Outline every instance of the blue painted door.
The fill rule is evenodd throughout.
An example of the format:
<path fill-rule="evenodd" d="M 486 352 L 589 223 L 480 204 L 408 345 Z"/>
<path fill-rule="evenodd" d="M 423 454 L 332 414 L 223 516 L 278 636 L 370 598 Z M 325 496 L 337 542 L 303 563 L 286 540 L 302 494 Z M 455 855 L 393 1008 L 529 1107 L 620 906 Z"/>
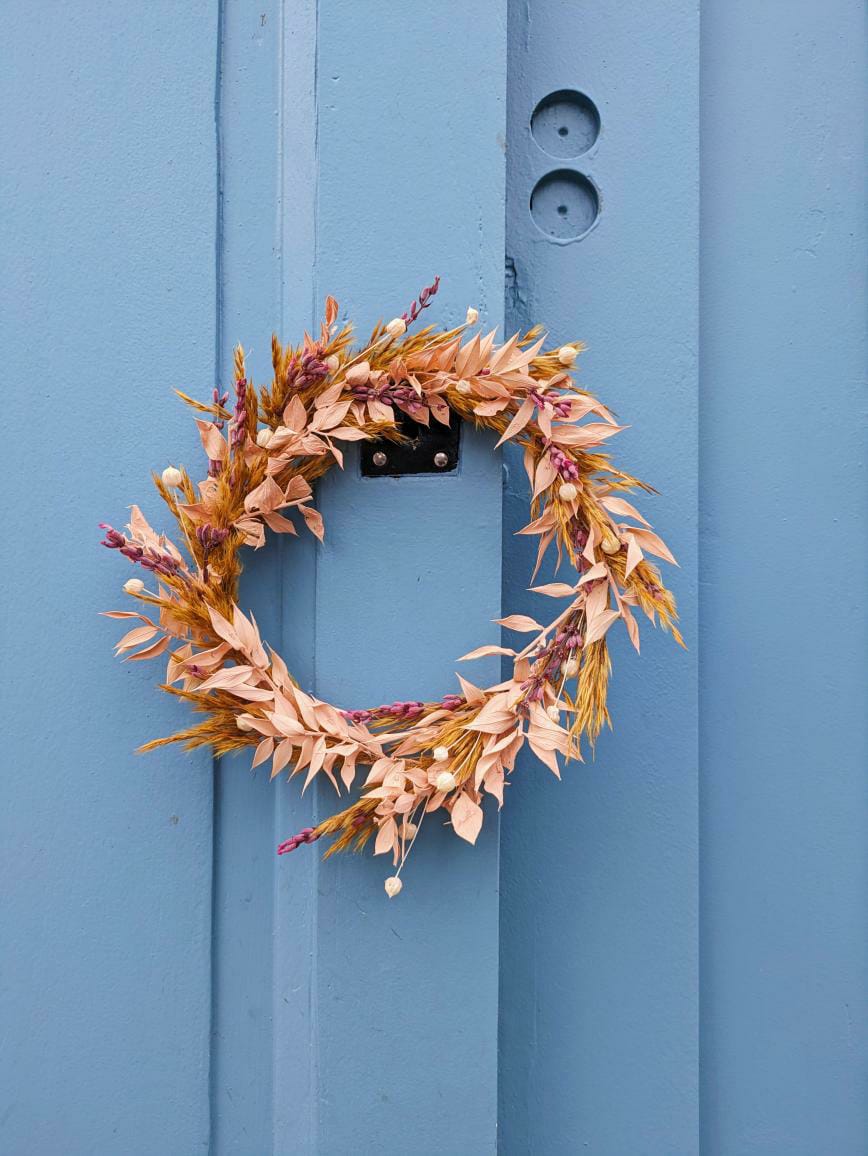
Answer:
<path fill-rule="evenodd" d="M 364 5 L 345 0 L 157 2 L 146 5 L 49 4 L 7 13 L 8 64 L 3 73 L 3 349 L 8 466 L 3 583 L 3 748 L 0 1152 L 23 1156 L 345 1153 L 654 1156 L 861 1156 L 868 1146 L 868 934 L 864 423 L 864 9 L 854 1 L 747 4 L 686 0 L 600 5 L 519 0 Z M 583 377 L 624 419 L 619 458 L 662 491 L 648 510 L 683 565 L 675 580 L 689 651 L 646 630 L 642 658 L 616 647 L 612 734 L 560 784 L 530 763 L 519 766 L 504 815 L 473 849 L 438 831 L 419 848 L 400 902 L 386 903 L 380 864 L 365 856 L 321 863 L 309 847 L 280 862 L 273 848 L 332 802 L 250 774 L 246 762 L 132 749 L 179 726 L 185 712 L 156 694 L 146 664 L 119 668 L 96 612 L 117 604 L 121 575 L 98 553 L 96 525 L 143 495 L 149 470 L 196 452 L 171 386 L 203 394 L 227 378 L 234 341 L 247 344 L 254 378 L 267 377 L 271 329 L 290 337 L 310 326 L 328 292 L 362 325 L 397 312 L 438 272 L 437 321 L 456 321 L 473 304 L 491 324 L 545 323 L 553 339 L 584 338 Z M 327 542 L 276 544 L 248 567 L 243 599 L 307 686 L 348 706 L 451 689 L 455 657 L 485 635 L 498 611 L 539 612 L 526 587 L 532 560 L 513 533 L 527 513 L 522 469 L 470 434 L 456 476 L 363 480 L 354 461 L 318 489 Z"/>

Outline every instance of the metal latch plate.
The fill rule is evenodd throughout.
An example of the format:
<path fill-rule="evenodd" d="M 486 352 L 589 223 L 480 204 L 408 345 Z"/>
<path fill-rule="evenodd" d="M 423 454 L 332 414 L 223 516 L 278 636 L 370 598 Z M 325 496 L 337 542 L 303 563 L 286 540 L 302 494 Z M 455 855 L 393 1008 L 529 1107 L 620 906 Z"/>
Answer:
<path fill-rule="evenodd" d="M 443 474 L 454 472 L 458 464 L 460 444 L 460 420 L 454 413 L 450 413 L 449 428 L 432 417 L 427 428 L 404 414 L 399 415 L 399 429 L 409 440 L 402 444 L 385 441 L 364 441 L 361 446 L 361 472 L 364 477 L 388 476 L 393 477 L 423 474 Z"/>

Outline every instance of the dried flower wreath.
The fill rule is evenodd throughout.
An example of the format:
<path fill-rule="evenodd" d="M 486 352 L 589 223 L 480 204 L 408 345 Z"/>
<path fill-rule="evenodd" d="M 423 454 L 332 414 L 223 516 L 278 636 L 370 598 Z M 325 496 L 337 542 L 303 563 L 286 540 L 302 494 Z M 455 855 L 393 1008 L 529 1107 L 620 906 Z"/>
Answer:
<path fill-rule="evenodd" d="M 328 297 L 319 336 L 288 349 L 272 338 L 273 380 L 257 391 L 248 381 L 243 350 L 234 351 L 234 402 L 215 389 L 211 405 L 178 393 L 194 410 L 208 463 L 207 477 L 196 486 L 186 470 L 169 466 L 153 482 L 175 518 L 188 558 L 133 506 L 126 535 L 103 523 L 104 544 L 151 573 L 157 590 L 132 577 L 123 588 L 153 613 L 111 611 L 108 617 L 139 621 L 117 644 L 117 652 L 135 660 L 155 658 L 170 649 L 164 690 L 189 702 L 205 720 L 170 737 L 147 743 L 143 751 L 174 742 L 211 747 L 218 756 L 254 745 L 253 767 L 271 761 L 271 777 L 305 773 L 305 789 L 318 773 L 350 789 L 359 765 L 369 768 L 359 798 L 314 828 L 306 828 L 277 848 L 281 854 L 326 835 L 335 836 L 327 854 L 374 841 L 375 854 L 391 852 L 396 870 L 384 885 L 390 898 L 401 890 L 400 872 L 426 814 L 444 808 L 456 834 L 473 844 L 483 823 L 482 792 L 503 803 L 504 782 L 524 744 L 558 777 L 558 755 L 579 759 L 582 734 L 593 744 L 609 715 L 606 703 L 610 665 L 605 634 L 621 618 L 637 651 L 640 643 L 633 607 L 671 631 L 679 643 L 674 601 L 645 552 L 675 562 L 668 549 L 622 492 L 651 488 L 613 467 L 599 447 L 620 429 L 606 407 L 572 383 L 571 369 L 582 346 L 573 343 L 545 353 L 538 328 L 497 345 L 493 334 L 466 335 L 479 318 L 474 308 L 458 329 L 408 331 L 438 290 L 437 278 L 401 317 L 375 328 L 363 348 L 351 348 L 352 326 L 337 327 L 338 304 Z M 342 458 L 341 444 L 362 439 L 402 439 L 397 410 L 422 423 L 450 421 L 450 411 L 521 445 L 532 491 L 530 524 L 519 532 L 540 537 L 534 576 L 552 542 L 578 572 L 577 580 L 532 588 L 567 604 L 547 627 L 522 614 L 498 620 L 505 629 L 533 635 L 523 650 L 484 644 L 463 659 L 506 654 L 513 663 L 509 679 L 483 689 L 459 677 L 460 691 L 437 702 L 408 701 L 345 711 L 313 697 L 299 686 L 276 651 L 264 647 L 255 620 L 237 607 L 242 546 L 262 547 L 268 530 L 295 535 L 297 529 L 283 511 L 296 509 L 312 533 L 322 540 L 323 520 L 310 503 L 312 483 Z"/>

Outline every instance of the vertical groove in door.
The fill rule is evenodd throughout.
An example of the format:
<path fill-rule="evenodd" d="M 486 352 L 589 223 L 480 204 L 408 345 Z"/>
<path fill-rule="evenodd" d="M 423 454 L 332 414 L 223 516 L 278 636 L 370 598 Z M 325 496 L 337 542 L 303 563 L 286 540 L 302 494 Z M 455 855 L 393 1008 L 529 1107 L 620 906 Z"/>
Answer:
<path fill-rule="evenodd" d="M 215 203 L 214 288 L 215 310 L 214 333 L 214 389 L 219 388 L 222 363 L 223 317 L 223 221 L 222 198 L 223 162 L 222 122 L 221 106 L 223 82 L 223 49 L 226 0 L 218 0 L 214 78 L 214 98 Z M 220 844 L 219 819 L 222 810 L 220 796 L 220 760 L 212 757 L 211 893 L 210 958 L 210 1022 L 208 1078 L 209 1126 L 209 1154 L 215 1151 L 216 1087 L 215 1042 L 218 1030 L 218 1001 L 220 954 L 217 949 L 219 912 L 217 899 L 220 882 L 218 878 L 219 848 Z"/>
<path fill-rule="evenodd" d="M 271 1143 L 274 1156 L 293 1156 L 300 1152 L 317 1153 L 318 1040 L 315 984 L 319 857 L 317 847 L 301 847 L 297 853 L 279 860 L 273 851 L 278 841 L 315 821 L 315 791 L 300 796 L 298 779 L 288 784 L 285 776 L 270 786 L 274 801 L 271 856 L 273 917 L 272 1066 Z M 279 0 L 278 122 L 275 223 L 279 269 L 279 310 L 274 322 L 282 339 L 296 341 L 303 330 L 311 331 L 315 315 L 315 235 L 317 168 L 316 60 L 317 56 L 317 0 L 300 0 L 289 5 Z M 272 540 L 269 546 L 279 548 L 282 568 L 279 583 L 279 650 L 300 683 L 313 691 L 316 685 L 315 640 L 317 585 L 317 552 L 315 540 L 302 530 L 298 538 Z"/>
<path fill-rule="evenodd" d="M 312 926 L 313 886 L 300 878 L 316 860 L 299 856 L 291 895 L 285 891 L 286 865 L 275 856 L 277 838 L 300 820 L 295 787 L 270 782 L 266 770 L 251 774 L 249 754 L 221 760 L 216 770 L 212 962 L 213 974 L 211 1085 L 212 1153 L 285 1151 L 292 1138 L 306 1150 L 309 1140 L 299 1127 L 299 1107 L 313 1103 L 308 1067 L 310 1004 L 297 981 L 309 971 L 304 928 Z M 233 346 L 240 341 L 245 347 L 248 377 L 259 385 L 271 378 L 271 332 L 295 334 L 311 326 L 311 255 L 302 249 L 312 230 L 313 204 L 308 194 L 313 168 L 312 121 L 304 107 L 304 92 L 310 90 L 308 63 L 312 58 L 314 26 L 301 9 L 285 20 L 281 3 L 267 1 L 256 7 L 226 4 L 223 12 L 222 61 L 216 105 L 220 173 L 219 327 L 218 384 L 231 389 Z M 263 633 L 303 681 L 311 677 L 313 554 L 302 544 L 274 538 L 262 552 L 246 551 L 241 606 L 253 610 Z M 307 897 L 301 910 L 292 903 L 295 894 Z"/>

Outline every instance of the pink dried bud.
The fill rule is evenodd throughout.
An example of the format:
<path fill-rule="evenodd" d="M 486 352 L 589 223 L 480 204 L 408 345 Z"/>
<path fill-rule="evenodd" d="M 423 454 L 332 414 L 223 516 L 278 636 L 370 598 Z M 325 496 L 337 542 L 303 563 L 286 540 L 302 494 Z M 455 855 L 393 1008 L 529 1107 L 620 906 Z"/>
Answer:
<path fill-rule="evenodd" d="M 115 549 L 119 549 L 125 546 L 126 542 L 126 538 L 120 533 L 107 524 L 101 522 L 100 528 L 106 530 L 105 539 L 100 543 L 108 548 Z"/>
<path fill-rule="evenodd" d="M 277 850 L 277 855 L 282 855 L 291 851 L 303 843 L 314 843 L 320 836 L 316 832 L 314 828 L 306 827 L 294 836 L 280 844 Z"/>
<path fill-rule="evenodd" d="M 218 528 L 209 524 L 205 524 L 196 528 L 196 537 L 205 550 L 210 550 L 224 542 L 228 536 L 229 532 L 228 528 Z"/>
<path fill-rule="evenodd" d="M 438 275 L 430 286 L 423 288 L 419 295 L 418 301 L 414 301 L 407 312 L 402 315 L 401 319 L 408 325 L 417 319 L 422 310 L 428 307 L 431 298 L 437 293 L 440 281 L 440 277 Z"/>

